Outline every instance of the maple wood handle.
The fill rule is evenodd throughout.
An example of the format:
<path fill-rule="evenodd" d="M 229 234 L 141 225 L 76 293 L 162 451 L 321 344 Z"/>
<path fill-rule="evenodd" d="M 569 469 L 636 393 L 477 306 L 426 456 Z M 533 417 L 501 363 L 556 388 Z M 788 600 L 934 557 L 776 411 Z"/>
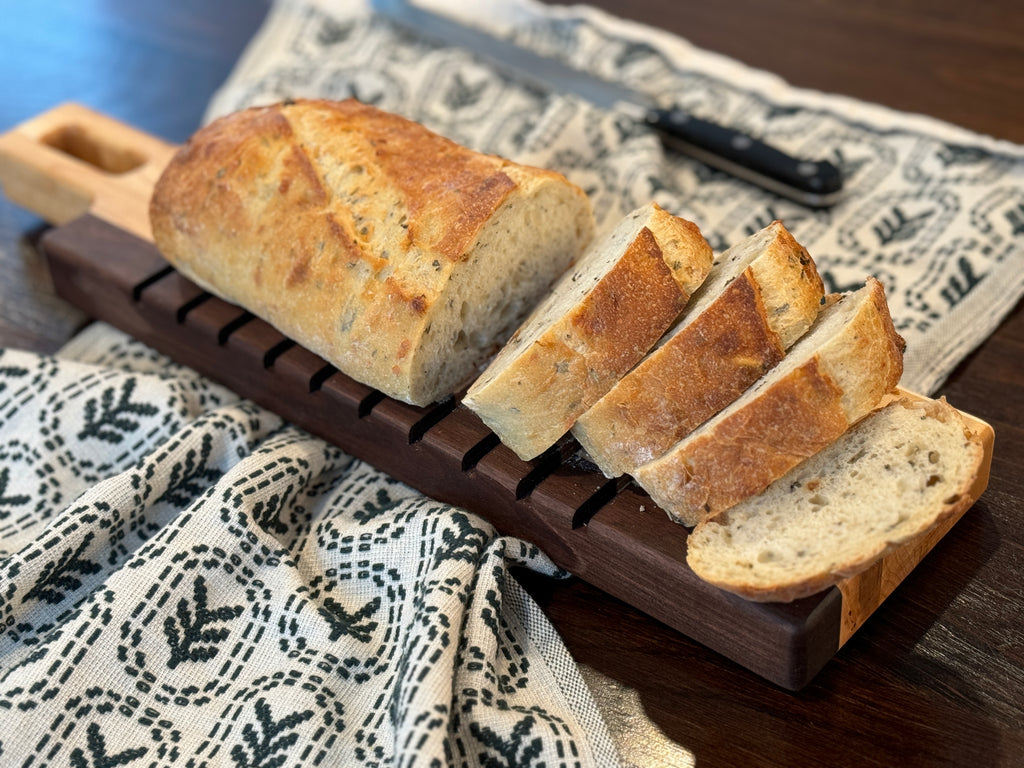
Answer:
<path fill-rule="evenodd" d="M 175 146 L 76 103 L 66 103 L 22 123 L 0 137 L 0 185 L 10 200 L 56 225 L 64 224 L 88 212 L 124 230 L 147 240 L 152 240 L 148 214 L 149 200 L 156 181 L 176 150 Z"/>

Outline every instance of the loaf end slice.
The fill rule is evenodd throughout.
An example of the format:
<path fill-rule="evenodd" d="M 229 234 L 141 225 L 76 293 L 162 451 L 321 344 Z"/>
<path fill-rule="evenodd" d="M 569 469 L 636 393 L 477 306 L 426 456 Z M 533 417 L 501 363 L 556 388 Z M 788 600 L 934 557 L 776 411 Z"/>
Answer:
<path fill-rule="evenodd" d="M 652 347 L 671 324 L 710 270 L 713 253 L 695 225 L 670 214 L 652 202 L 626 216 L 605 239 L 594 243 L 575 267 L 564 275 L 469 389 L 463 401 L 522 459 L 530 460 L 551 446 L 571 428 L 577 417 L 599 398 Z"/>
<path fill-rule="evenodd" d="M 399 399 L 422 406 L 445 396 L 473 376 L 589 243 L 595 226 L 586 194 L 559 174 L 470 150 L 401 117 L 355 101 L 296 100 L 230 114 L 199 130 L 172 160 L 155 187 L 149 214 L 157 247 L 179 271 L 209 291 L 249 310 L 355 379 Z"/>
<path fill-rule="evenodd" d="M 821 450 L 872 409 L 895 388 L 902 373 L 903 340 L 894 329 L 882 285 L 870 277 L 863 288 L 835 300 L 823 309 L 811 329 L 793 346 L 785 358 L 732 403 L 652 462 L 641 465 L 631 474 L 673 520 L 691 526 L 759 492 L 791 468 Z"/>
<path fill-rule="evenodd" d="M 866 569 L 896 547 L 924 533 L 942 521 L 963 511 L 971 501 L 970 491 L 980 473 L 985 453 L 979 436 L 971 432 L 960 413 L 943 401 L 900 398 L 865 417 L 836 441 L 788 473 L 763 492 L 698 525 L 688 538 L 687 563 L 700 578 L 753 601 L 789 601 L 812 595 Z"/>
<path fill-rule="evenodd" d="M 652 461 L 732 401 L 781 360 L 786 350 L 809 328 L 823 304 L 824 288 L 812 258 L 780 222 L 775 222 L 724 252 L 688 305 L 681 319 L 642 361 L 578 419 L 571 431 L 606 476 L 613 477 L 632 472 L 637 466 Z"/>

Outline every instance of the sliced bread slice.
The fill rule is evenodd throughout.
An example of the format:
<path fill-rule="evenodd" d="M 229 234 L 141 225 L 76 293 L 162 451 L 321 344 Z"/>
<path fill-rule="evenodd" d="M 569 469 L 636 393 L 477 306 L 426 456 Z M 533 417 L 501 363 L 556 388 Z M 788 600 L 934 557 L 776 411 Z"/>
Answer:
<path fill-rule="evenodd" d="M 970 491 L 983 468 L 984 448 L 979 436 L 971 432 L 960 413 L 943 401 L 902 397 L 868 415 L 833 443 L 777 480 L 765 491 L 698 525 L 688 538 L 687 563 L 700 578 L 754 601 L 789 601 L 811 595 L 865 570 L 897 546 L 929 530 L 941 521 L 963 512 L 971 500 Z"/>
<path fill-rule="evenodd" d="M 713 261 L 713 253 L 696 226 L 650 203 L 625 217 L 605 239 L 591 246 L 576 266 L 563 275 L 546 298 L 536 308 L 469 389 L 463 400 L 521 459 L 529 460 L 551 446 L 570 429 L 577 417 L 605 393 L 627 371 L 643 357 L 678 316 L 691 295 L 705 279 Z"/>
<path fill-rule="evenodd" d="M 785 358 L 740 397 L 655 460 L 639 466 L 632 475 L 673 520 L 691 526 L 760 491 L 804 459 L 825 447 L 878 404 L 882 397 L 894 389 L 902 373 L 903 340 L 894 329 L 882 286 L 875 278 L 868 278 L 866 285 L 826 306 L 811 329 L 793 346 Z"/>
<path fill-rule="evenodd" d="M 631 472 L 638 466 L 656 458 L 736 398 L 784 357 L 785 351 L 810 327 L 823 303 L 824 289 L 812 258 L 778 220 L 724 252 L 688 305 L 682 318 L 656 347 L 578 420 L 571 431 L 605 475 L 614 477 Z"/>

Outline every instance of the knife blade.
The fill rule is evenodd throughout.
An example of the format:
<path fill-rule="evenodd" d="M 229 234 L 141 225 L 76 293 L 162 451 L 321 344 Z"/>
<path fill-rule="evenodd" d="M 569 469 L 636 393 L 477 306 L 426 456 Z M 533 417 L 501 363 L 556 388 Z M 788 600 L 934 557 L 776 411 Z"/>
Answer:
<path fill-rule="evenodd" d="M 575 95 L 603 109 L 616 111 L 653 128 L 667 147 L 682 152 L 714 168 L 810 208 L 828 208 L 841 198 L 843 180 L 840 170 L 829 161 L 797 158 L 745 133 L 693 115 L 673 104 L 661 104 L 651 97 L 621 84 L 606 80 L 574 68 L 505 40 L 403 0 L 370 0 L 370 5 L 375 12 L 415 37 L 467 50 L 511 76 L 546 92 L 554 91 Z"/>

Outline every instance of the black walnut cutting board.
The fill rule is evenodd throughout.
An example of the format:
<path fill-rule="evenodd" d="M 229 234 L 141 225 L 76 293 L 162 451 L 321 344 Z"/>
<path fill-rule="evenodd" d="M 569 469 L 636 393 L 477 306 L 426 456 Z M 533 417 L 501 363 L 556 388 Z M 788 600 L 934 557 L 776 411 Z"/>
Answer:
<path fill-rule="evenodd" d="M 396 401 L 347 377 L 252 314 L 203 291 L 169 267 L 151 242 L 147 208 L 153 185 L 177 148 L 78 105 L 67 103 L 0 135 L 0 180 L 8 197 L 58 226 L 42 238 L 56 290 L 66 300 L 299 425 L 434 498 L 477 512 L 504 533 L 537 543 L 556 564 L 784 688 L 797 690 L 809 681 L 959 519 L 952 519 L 894 551 L 868 570 L 820 594 L 787 604 L 752 603 L 704 583 L 685 564 L 687 529 L 672 522 L 642 492 L 626 482 L 608 480 L 578 458 L 576 444 L 569 439 L 529 463 L 516 458 L 454 395 L 431 407 L 419 408 Z M 970 496 L 975 501 L 986 488 L 994 436 L 988 424 L 964 415 L 986 443 L 985 463 Z"/>

